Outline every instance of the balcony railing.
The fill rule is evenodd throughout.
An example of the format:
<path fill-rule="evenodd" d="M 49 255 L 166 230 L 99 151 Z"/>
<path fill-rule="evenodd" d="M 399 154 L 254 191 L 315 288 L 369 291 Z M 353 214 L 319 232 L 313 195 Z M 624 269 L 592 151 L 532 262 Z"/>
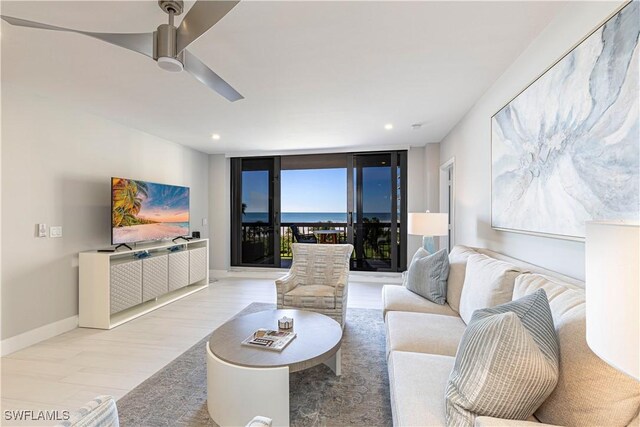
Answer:
<path fill-rule="evenodd" d="M 321 222 L 319 223 L 282 223 L 280 233 L 281 238 L 280 249 L 280 255 L 281 259 L 292 259 L 291 244 L 296 242 L 290 227 L 297 224 L 300 235 L 310 235 L 319 230 L 335 230 L 339 233 L 337 235 L 338 243 L 347 243 L 347 223 L 335 223 Z"/>
<path fill-rule="evenodd" d="M 355 227 L 354 246 L 356 246 L 356 252 L 352 257 L 360 259 L 376 261 L 386 264 L 391 261 L 391 240 L 390 223 L 370 222 Z M 292 260 L 292 244 L 296 241 L 290 226 L 297 225 L 300 235 L 311 235 L 320 230 L 337 230 L 337 243 L 347 243 L 347 223 L 336 223 L 320 222 L 318 223 L 282 223 L 280 229 L 280 258 L 284 261 Z M 266 224 L 260 223 L 243 223 L 242 228 L 243 251 L 251 251 L 253 255 L 247 253 L 242 257 L 248 260 L 253 259 L 257 264 L 262 256 L 268 258 L 268 254 L 272 254 L 273 242 L 272 232 L 273 228 Z M 358 236 L 358 232 L 362 233 L 362 237 Z"/>

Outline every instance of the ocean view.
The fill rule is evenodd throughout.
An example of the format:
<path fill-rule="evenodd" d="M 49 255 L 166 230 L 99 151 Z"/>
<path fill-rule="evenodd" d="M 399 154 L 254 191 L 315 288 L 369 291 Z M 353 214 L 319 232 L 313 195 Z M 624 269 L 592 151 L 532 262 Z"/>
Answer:
<path fill-rule="evenodd" d="M 313 223 L 322 222 L 343 223 L 347 223 L 347 214 L 343 212 L 283 212 L 281 215 L 281 223 Z M 243 216 L 243 222 L 268 222 L 268 214 L 263 212 L 246 212 Z M 381 222 L 390 221 L 391 213 L 366 213 L 365 218 L 378 218 Z"/>
<path fill-rule="evenodd" d="M 116 227 L 112 229 L 113 243 L 132 243 L 144 241 L 158 240 L 188 235 L 189 233 L 189 222 L 157 222 L 159 223 L 144 224 L 122 227 Z"/>

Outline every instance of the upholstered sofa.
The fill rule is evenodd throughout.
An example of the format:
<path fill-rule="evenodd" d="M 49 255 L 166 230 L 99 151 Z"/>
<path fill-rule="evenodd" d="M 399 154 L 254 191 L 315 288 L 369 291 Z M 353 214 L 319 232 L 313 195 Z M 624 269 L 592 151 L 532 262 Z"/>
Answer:
<path fill-rule="evenodd" d="M 507 263 L 513 267 L 514 273 L 507 278 L 507 293 L 500 297 L 515 300 L 543 288 L 548 296 L 560 348 L 559 380 L 553 392 L 527 421 L 507 420 L 480 416 L 475 419 L 475 427 L 555 425 L 570 426 L 637 426 L 640 406 L 640 383 L 616 370 L 597 357 L 587 346 L 585 335 L 585 298 L 584 283 L 488 250 L 455 246 L 449 256 L 450 266 L 447 287 L 447 302 L 443 305 L 436 304 L 398 285 L 385 285 L 382 292 L 387 342 L 387 356 L 394 426 L 446 426 L 445 390 L 460 340 L 466 328 L 461 311 L 461 298 L 473 297 L 473 288 L 462 289 L 474 281 L 466 278 L 468 257 L 472 255 L 483 254 L 491 259 Z M 612 296 L 611 304 L 624 295 Z"/>

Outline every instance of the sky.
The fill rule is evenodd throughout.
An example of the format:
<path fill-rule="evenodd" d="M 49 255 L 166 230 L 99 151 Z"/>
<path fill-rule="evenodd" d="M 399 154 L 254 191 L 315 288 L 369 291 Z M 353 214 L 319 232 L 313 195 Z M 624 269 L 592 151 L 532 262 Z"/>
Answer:
<path fill-rule="evenodd" d="M 281 171 L 281 212 L 332 212 L 343 213 L 347 211 L 347 182 L 345 167 L 335 169 L 321 169 L 287 170 Z"/>
<path fill-rule="evenodd" d="M 167 185 L 151 183 L 147 183 L 148 187 L 148 197 L 143 200 L 141 210 L 138 216 L 144 218 L 161 222 L 189 222 L 189 188 Z"/>
<path fill-rule="evenodd" d="M 269 188 L 268 181 L 268 171 L 242 171 L 242 202 L 246 204 L 246 212 L 259 212 L 261 213 L 269 211 L 268 206 L 268 192 Z"/>
<path fill-rule="evenodd" d="M 333 212 L 340 213 L 347 212 L 347 172 L 345 168 L 327 169 L 281 170 L 281 212 Z M 364 169 L 363 174 L 364 212 L 390 212 L 391 203 L 390 199 L 391 183 L 390 169 L 386 167 L 373 167 Z M 246 212 L 268 212 L 268 171 L 243 171 L 242 199 L 247 205 Z"/>

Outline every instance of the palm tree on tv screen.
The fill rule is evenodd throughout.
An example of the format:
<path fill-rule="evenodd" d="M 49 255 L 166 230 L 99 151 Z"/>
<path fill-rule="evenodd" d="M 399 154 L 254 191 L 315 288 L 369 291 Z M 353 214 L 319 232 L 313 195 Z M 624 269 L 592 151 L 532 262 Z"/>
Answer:
<path fill-rule="evenodd" d="M 128 180 L 119 178 L 115 178 L 112 186 L 113 196 L 113 207 L 112 211 L 113 219 L 113 227 L 120 227 L 148 223 L 148 221 L 137 218 L 137 214 L 141 211 L 143 200 L 148 197 L 148 188 L 147 183 L 140 181 Z"/>

